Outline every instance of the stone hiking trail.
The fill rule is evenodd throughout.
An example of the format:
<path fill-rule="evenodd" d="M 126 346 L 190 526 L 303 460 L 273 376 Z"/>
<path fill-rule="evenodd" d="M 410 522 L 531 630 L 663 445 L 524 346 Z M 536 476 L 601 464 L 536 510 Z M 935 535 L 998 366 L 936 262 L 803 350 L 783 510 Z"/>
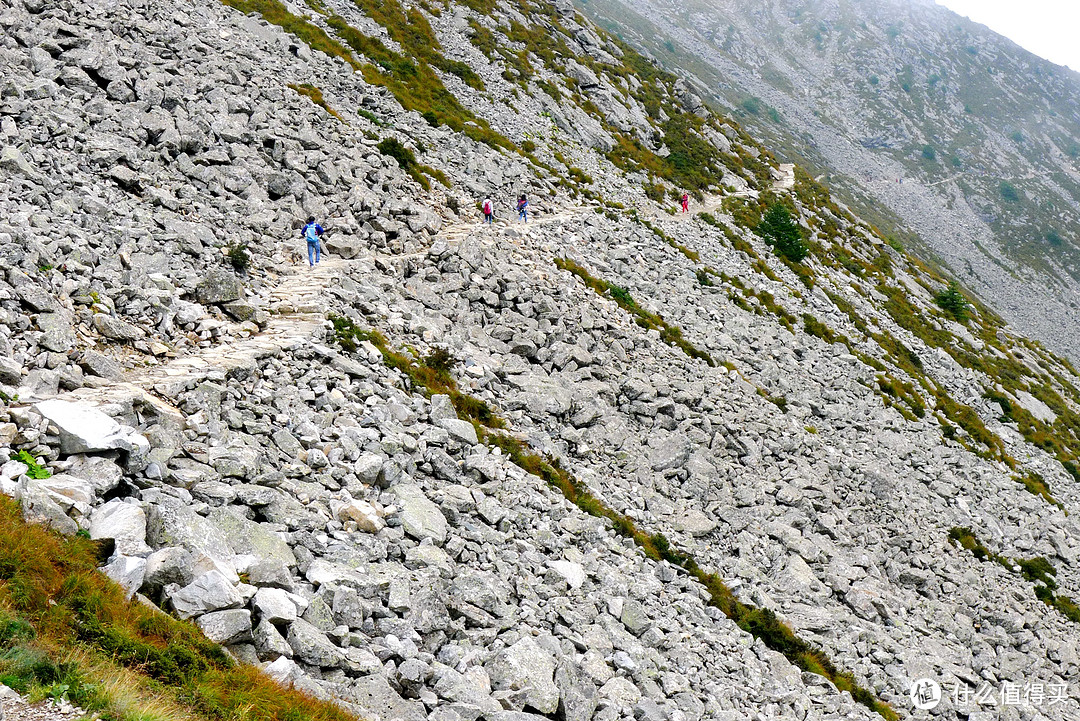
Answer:
<path fill-rule="evenodd" d="M 324 327 L 329 309 L 327 289 L 351 268 L 369 264 L 379 255 L 370 253 L 351 259 L 329 258 L 324 253 L 322 262 L 313 267 L 298 263 L 279 273 L 279 283 L 269 292 L 271 318 L 261 331 L 243 339 L 222 342 L 156 365 L 127 370 L 120 379 L 107 381 L 94 386 L 47 395 L 37 395 L 22 400 L 28 404 L 53 399 L 97 405 L 134 400 L 154 406 L 159 413 L 175 415 L 179 413 L 168 400 L 203 380 L 221 380 L 237 372 L 250 373 L 261 359 L 273 356 L 307 342 L 319 328 Z M 544 215 L 525 223 L 502 221 L 496 227 L 511 243 L 515 240 L 513 232 L 531 235 L 535 228 L 585 215 L 592 208 L 572 207 Z M 484 226 L 476 222 L 461 222 L 446 227 L 433 239 L 459 242 L 486 232 Z M 380 256 L 395 264 L 426 256 L 427 249 L 416 253 Z"/>

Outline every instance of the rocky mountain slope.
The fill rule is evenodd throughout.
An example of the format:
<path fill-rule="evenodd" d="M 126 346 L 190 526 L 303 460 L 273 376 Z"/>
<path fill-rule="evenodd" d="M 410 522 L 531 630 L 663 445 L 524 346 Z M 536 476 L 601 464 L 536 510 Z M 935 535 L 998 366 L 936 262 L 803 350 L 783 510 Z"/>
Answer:
<path fill-rule="evenodd" d="M 1078 229 L 1080 225 L 1080 75 L 1036 57 L 1002 37 L 928 0 L 821 1 L 748 3 L 735 1 L 589 0 L 581 6 L 593 18 L 653 53 L 668 67 L 691 78 L 782 155 L 822 176 L 865 217 L 908 237 L 934 255 L 1011 323 L 1076 359 Z"/>
<path fill-rule="evenodd" d="M 105 542 L 104 572 L 137 600 L 192 622 L 235 657 L 362 718 L 515 721 L 908 718 L 912 681 L 936 678 L 948 692 L 935 714 L 1067 719 L 1079 713 L 1080 582 L 1080 379 L 1071 365 L 1013 330 L 837 202 L 802 169 L 785 166 L 730 120 L 711 113 L 690 89 L 561 3 L 316 3 L 304 8 L 268 0 L 201 1 L 182 11 L 154 0 L 56 7 L 30 0 L 1 9 L 0 192 L 0 350 L 2 487 L 30 522 Z M 299 258 L 298 223 L 310 213 L 326 221 L 328 258 L 312 270 Z M 685 189 L 701 194 L 692 214 L 670 215 L 663 204 Z M 1028 685 L 1044 692 L 1027 706 L 1004 704 L 999 693 Z M 533 199 L 529 223 L 511 222 L 509 204 L 521 192 Z M 490 192 L 500 222 L 481 227 L 474 204 Z M 82 643 L 139 670 L 138 663 L 93 635 Z M 951 694 L 988 685 L 997 705 Z M 6 614 L 22 601 L 0 586 Z"/>

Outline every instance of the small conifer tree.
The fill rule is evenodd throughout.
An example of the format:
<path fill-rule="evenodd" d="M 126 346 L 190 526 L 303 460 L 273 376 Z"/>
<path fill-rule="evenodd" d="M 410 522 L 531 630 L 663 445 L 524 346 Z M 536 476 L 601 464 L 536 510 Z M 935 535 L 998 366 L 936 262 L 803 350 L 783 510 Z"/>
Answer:
<path fill-rule="evenodd" d="M 809 253 L 809 248 L 803 239 L 799 227 L 791 217 L 790 213 L 786 207 L 779 203 L 774 203 L 766 212 L 762 220 L 756 228 L 756 232 L 764 238 L 768 244 L 772 245 L 776 253 L 794 263 L 801 262 Z"/>

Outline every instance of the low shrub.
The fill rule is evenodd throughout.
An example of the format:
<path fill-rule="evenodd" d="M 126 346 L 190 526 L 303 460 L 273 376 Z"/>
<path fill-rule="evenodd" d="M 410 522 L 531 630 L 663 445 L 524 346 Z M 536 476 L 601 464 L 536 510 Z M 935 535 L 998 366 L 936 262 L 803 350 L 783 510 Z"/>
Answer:
<path fill-rule="evenodd" d="M 226 248 L 226 255 L 231 266 L 238 272 L 243 273 L 247 272 L 251 264 L 251 257 L 246 244 L 237 242 L 229 244 Z"/>

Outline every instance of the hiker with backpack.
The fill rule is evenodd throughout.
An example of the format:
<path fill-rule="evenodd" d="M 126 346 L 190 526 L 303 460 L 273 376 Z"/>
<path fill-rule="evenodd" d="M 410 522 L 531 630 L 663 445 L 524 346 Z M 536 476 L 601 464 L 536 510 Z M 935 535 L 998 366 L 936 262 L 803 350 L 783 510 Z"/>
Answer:
<path fill-rule="evenodd" d="M 517 208 L 519 215 L 519 219 L 527 223 L 527 215 L 528 201 L 525 194 L 522 194 L 518 200 L 517 204 Z"/>
<path fill-rule="evenodd" d="M 684 193 L 681 198 L 682 213 L 687 213 L 689 204 L 689 197 L 687 193 Z"/>
<path fill-rule="evenodd" d="M 484 199 L 482 206 L 482 211 L 484 215 L 484 222 L 490 225 L 493 221 L 493 204 L 489 196 Z"/>
<path fill-rule="evenodd" d="M 301 237 L 305 239 L 307 243 L 307 247 L 309 267 L 312 267 L 320 262 L 321 255 L 320 248 L 320 240 L 325 231 L 321 226 L 316 223 L 314 217 L 310 216 L 301 230 Z"/>

